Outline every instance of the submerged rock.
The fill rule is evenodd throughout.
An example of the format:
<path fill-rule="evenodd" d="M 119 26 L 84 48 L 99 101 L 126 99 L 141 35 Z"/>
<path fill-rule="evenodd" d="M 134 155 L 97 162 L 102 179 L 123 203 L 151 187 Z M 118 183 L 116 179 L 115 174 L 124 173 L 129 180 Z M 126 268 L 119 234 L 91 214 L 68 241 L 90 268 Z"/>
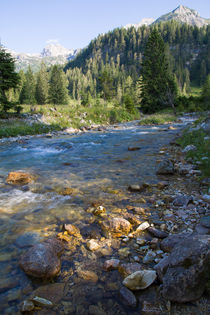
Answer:
<path fill-rule="evenodd" d="M 120 296 L 122 300 L 123 304 L 125 304 L 127 306 L 134 308 L 137 306 L 137 301 L 135 295 L 128 289 L 126 287 L 122 287 L 120 290 Z"/>
<path fill-rule="evenodd" d="M 111 260 L 106 260 L 103 267 L 105 271 L 108 271 L 117 269 L 120 263 L 120 260 L 116 259 L 109 259 Z"/>
<path fill-rule="evenodd" d="M 33 301 L 35 305 L 45 307 L 52 307 L 53 305 L 53 303 L 51 301 L 44 298 L 38 297 L 40 296 L 36 296 L 31 300 Z"/>
<path fill-rule="evenodd" d="M 35 306 L 33 302 L 28 300 L 24 300 L 21 304 L 20 308 L 21 310 L 21 312 L 29 312 L 33 310 Z"/>
<path fill-rule="evenodd" d="M 130 222 L 123 218 L 117 217 L 113 218 L 111 218 L 102 222 L 101 225 L 102 229 L 107 232 L 109 232 L 114 235 L 116 236 L 120 236 L 123 234 L 127 234 L 129 233 L 131 229 L 131 225 Z"/>
<path fill-rule="evenodd" d="M 8 184 L 19 185 L 25 185 L 29 183 L 30 183 L 35 180 L 35 176 L 29 173 L 24 172 L 20 171 L 13 171 L 15 172 L 10 172 L 7 177 L 6 181 Z"/>
<path fill-rule="evenodd" d="M 147 231 L 151 234 L 157 238 L 163 239 L 167 237 L 168 235 L 168 233 L 167 232 L 156 229 L 157 228 L 148 227 Z"/>
<path fill-rule="evenodd" d="M 78 228 L 75 226 L 71 224 L 65 224 L 64 226 L 65 230 L 69 233 L 68 234 L 76 237 L 80 237 L 81 235 L 80 236 L 80 232 L 79 228 Z"/>
<path fill-rule="evenodd" d="M 62 242 L 56 239 L 50 239 L 46 241 L 33 246 L 26 252 L 21 256 L 20 261 L 20 266 L 24 271 L 28 275 L 39 278 L 51 278 L 55 276 L 60 272 L 61 264 L 59 257 L 63 250 L 63 246 Z"/>
<path fill-rule="evenodd" d="M 137 271 L 124 279 L 123 284 L 124 285 L 129 289 L 132 290 L 141 290 L 146 288 L 150 286 L 155 280 L 157 276 L 156 273 L 156 271 L 152 270 L 143 270 L 141 271 Z"/>
<path fill-rule="evenodd" d="M 90 251 L 94 251 L 99 249 L 101 247 L 97 240 L 91 239 L 87 241 L 87 247 Z"/>
<path fill-rule="evenodd" d="M 54 284 L 49 284 L 42 286 L 38 287 L 36 290 L 35 289 L 31 295 L 31 298 L 38 297 L 42 298 L 43 299 L 51 301 L 53 304 L 57 304 L 63 297 L 65 288 L 65 283 L 52 283 Z"/>
<path fill-rule="evenodd" d="M 124 278 L 134 273 L 134 272 L 142 270 L 142 265 L 138 263 L 124 263 L 119 266 L 118 270 L 122 275 Z"/>
<path fill-rule="evenodd" d="M 80 278 L 86 281 L 95 282 L 99 281 L 98 280 L 98 277 L 96 273 L 92 271 L 88 270 L 77 270 L 77 273 L 79 277 Z"/>

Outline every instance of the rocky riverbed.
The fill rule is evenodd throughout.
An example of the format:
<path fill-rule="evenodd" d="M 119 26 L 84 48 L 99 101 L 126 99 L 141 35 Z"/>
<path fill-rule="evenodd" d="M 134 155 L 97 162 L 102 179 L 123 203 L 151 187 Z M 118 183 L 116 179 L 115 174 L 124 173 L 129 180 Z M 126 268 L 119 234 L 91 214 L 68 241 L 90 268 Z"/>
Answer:
<path fill-rule="evenodd" d="M 17 314 L 22 312 L 28 314 L 199 314 L 208 314 L 209 234 L 209 209 L 208 180 L 199 180 L 199 169 L 185 161 L 185 154 L 177 144 L 175 139 L 183 127 L 183 122 L 172 126 L 148 127 L 141 127 L 134 124 L 120 125 L 110 129 L 69 136 L 61 135 L 54 138 L 33 138 L 3 143 L 0 150 L 1 166 L 0 202 L 2 231 L 0 260 L 2 264 L 0 294 L 1 314 Z"/>

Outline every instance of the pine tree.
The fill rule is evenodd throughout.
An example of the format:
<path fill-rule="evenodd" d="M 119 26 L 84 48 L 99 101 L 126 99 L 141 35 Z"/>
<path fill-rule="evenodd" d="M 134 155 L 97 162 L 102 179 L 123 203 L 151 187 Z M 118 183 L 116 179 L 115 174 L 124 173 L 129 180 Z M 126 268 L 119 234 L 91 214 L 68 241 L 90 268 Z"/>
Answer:
<path fill-rule="evenodd" d="M 146 45 L 142 67 L 142 81 L 141 106 L 144 112 L 151 113 L 169 106 L 174 106 L 173 102 L 175 97 L 176 91 L 175 82 L 173 77 L 171 73 L 169 72 L 167 59 L 165 53 L 165 45 L 163 40 L 156 28 L 151 33 L 149 37 Z"/>
<path fill-rule="evenodd" d="M 210 74 L 209 74 L 206 79 L 202 89 L 202 100 L 204 104 L 204 109 L 209 110 L 210 106 Z"/>
<path fill-rule="evenodd" d="M 50 102 L 54 104 L 67 104 L 68 102 L 68 91 L 67 86 L 68 82 L 64 72 L 56 65 L 55 64 L 52 68 L 50 77 L 49 86 L 49 102 Z"/>
<path fill-rule="evenodd" d="M 20 97 L 20 100 L 21 104 L 30 104 L 32 105 L 36 103 L 35 92 L 35 79 L 32 71 L 30 66 L 29 66 L 27 71 L 25 75 L 25 82 L 24 82 Z"/>
<path fill-rule="evenodd" d="M 48 91 L 49 87 L 48 82 L 48 74 L 46 68 L 47 67 L 43 64 L 42 63 L 40 71 L 39 71 L 37 76 L 36 93 L 36 99 L 38 104 L 46 104 L 48 99 Z"/>
<path fill-rule="evenodd" d="M 19 76 L 18 75 L 15 71 L 15 62 L 11 55 L 8 53 L 0 46 L 0 110 L 4 112 L 13 107 L 17 105 L 12 103 L 8 101 L 6 94 L 6 92 L 10 90 L 12 88 L 16 88 L 18 84 L 19 80 Z"/>

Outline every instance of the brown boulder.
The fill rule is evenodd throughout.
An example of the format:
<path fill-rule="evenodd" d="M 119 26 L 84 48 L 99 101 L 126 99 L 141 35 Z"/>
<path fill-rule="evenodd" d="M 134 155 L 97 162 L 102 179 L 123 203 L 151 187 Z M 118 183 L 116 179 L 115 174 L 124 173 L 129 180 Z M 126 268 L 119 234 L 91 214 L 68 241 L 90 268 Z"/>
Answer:
<path fill-rule="evenodd" d="M 10 172 L 7 177 L 6 181 L 8 184 L 19 185 L 24 185 L 29 183 L 35 180 L 35 176 L 29 173 L 24 172 L 20 171 L 13 171 L 15 172 Z"/>
<path fill-rule="evenodd" d="M 21 256 L 20 261 L 20 266 L 24 271 L 28 275 L 38 278 L 51 278 L 55 276 L 59 273 L 61 267 L 61 263 L 59 257 L 63 250 L 63 243 L 56 239 L 50 239 L 44 242 L 40 243 L 33 246 L 26 252 Z"/>

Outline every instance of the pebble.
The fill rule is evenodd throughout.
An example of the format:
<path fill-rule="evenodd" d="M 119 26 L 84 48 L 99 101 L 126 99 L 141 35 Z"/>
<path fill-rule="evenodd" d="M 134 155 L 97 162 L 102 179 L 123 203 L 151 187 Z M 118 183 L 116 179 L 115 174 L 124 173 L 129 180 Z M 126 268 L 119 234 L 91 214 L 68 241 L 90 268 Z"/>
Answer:
<path fill-rule="evenodd" d="M 136 230 L 136 232 L 142 231 L 146 230 L 149 226 L 150 228 L 150 224 L 146 221 L 144 223 L 140 224 Z"/>
<path fill-rule="evenodd" d="M 50 301 L 46 299 L 36 296 L 31 300 L 33 301 L 35 305 L 47 307 L 52 307 L 53 305 L 54 304 Z"/>
<path fill-rule="evenodd" d="M 143 263 L 146 264 L 151 262 L 154 261 L 155 257 L 156 257 L 156 253 L 155 253 L 152 251 L 148 251 L 146 255 L 143 259 Z"/>
<path fill-rule="evenodd" d="M 99 249 L 100 247 L 100 246 L 96 240 L 92 239 L 86 242 L 88 243 L 86 244 L 88 249 L 91 251 L 94 251 Z"/>

